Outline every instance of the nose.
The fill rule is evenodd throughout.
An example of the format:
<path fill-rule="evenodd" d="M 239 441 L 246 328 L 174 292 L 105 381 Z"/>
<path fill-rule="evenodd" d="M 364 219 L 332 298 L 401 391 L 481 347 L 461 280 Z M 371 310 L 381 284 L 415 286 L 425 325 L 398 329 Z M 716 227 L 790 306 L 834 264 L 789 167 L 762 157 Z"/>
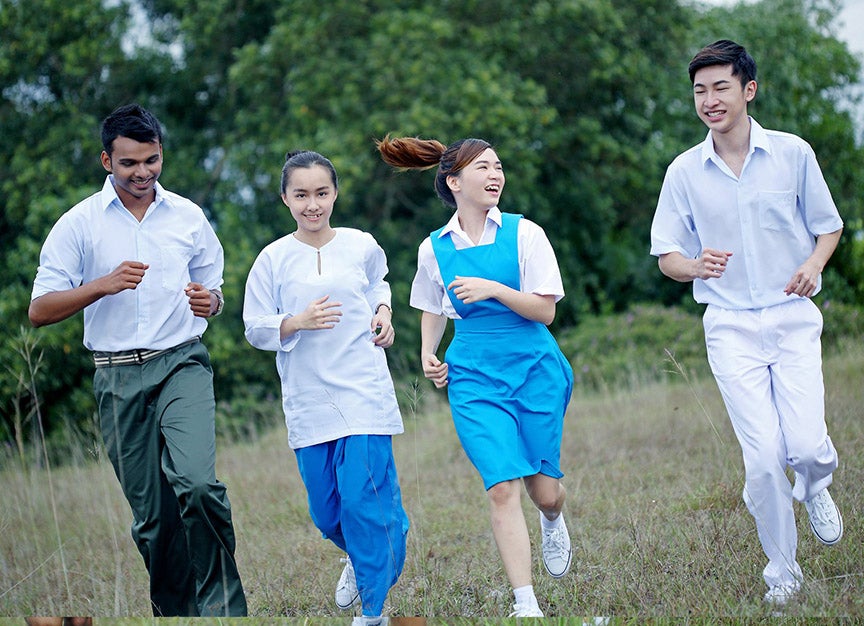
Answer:
<path fill-rule="evenodd" d="M 710 108 L 717 104 L 719 100 L 717 92 L 712 90 L 712 91 L 707 92 L 705 99 L 705 104 Z"/>

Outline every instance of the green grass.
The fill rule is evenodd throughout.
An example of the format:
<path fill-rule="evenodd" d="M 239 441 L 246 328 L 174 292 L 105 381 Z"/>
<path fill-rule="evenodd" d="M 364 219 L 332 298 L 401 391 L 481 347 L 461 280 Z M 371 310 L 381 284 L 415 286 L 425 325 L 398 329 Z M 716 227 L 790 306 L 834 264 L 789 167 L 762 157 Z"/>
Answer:
<path fill-rule="evenodd" d="M 573 571 L 559 582 L 544 575 L 540 560 L 537 516 L 526 496 L 524 503 L 534 546 L 535 591 L 551 623 L 582 623 L 567 616 L 615 615 L 614 623 L 769 623 L 773 619 L 761 600 L 765 588 L 760 574 L 765 563 L 752 520 L 741 499 L 743 480 L 740 452 L 713 381 L 677 373 L 677 380 L 575 397 L 567 418 L 563 446 L 568 523 L 576 548 Z M 0 478 L 0 616 L 49 615 L 149 616 L 147 573 L 129 536 L 130 513 L 109 464 L 94 441 L 88 453 L 93 462 L 54 469 L 51 475 L 57 514 L 56 526 L 46 470 L 23 468 L 11 457 L 5 458 Z M 406 433 L 394 441 L 405 505 L 412 523 L 404 574 L 389 596 L 390 615 L 427 616 L 433 624 L 499 624 L 511 609 L 511 594 L 491 536 L 487 502 L 480 480 L 461 450 L 441 395 L 423 380 L 421 398 L 404 402 L 420 408 L 405 410 Z M 341 568 L 338 551 L 320 537 L 307 515 L 305 492 L 281 427 L 254 441 L 219 447 L 219 477 L 228 485 L 238 542 L 237 557 L 255 624 L 351 623 L 333 604 L 332 593 Z M 832 493 L 845 515 L 845 537 L 837 547 L 825 548 L 810 533 L 803 507 L 798 504 L 799 561 L 806 575 L 806 593 L 784 613 L 793 622 L 821 623 L 822 618 L 864 619 L 864 543 L 858 522 L 864 506 L 864 423 L 859 406 L 864 353 L 835 354 L 825 360 L 829 430 L 841 457 Z M 153 619 L 96 621 L 131 626 L 153 623 Z M 191 620 L 163 620 L 159 625 L 186 626 Z M 0 626 L 23 625 L 23 619 L 0 620 Z M 194 623 L 225 624 L 226 620 L 199 620 Z"/>

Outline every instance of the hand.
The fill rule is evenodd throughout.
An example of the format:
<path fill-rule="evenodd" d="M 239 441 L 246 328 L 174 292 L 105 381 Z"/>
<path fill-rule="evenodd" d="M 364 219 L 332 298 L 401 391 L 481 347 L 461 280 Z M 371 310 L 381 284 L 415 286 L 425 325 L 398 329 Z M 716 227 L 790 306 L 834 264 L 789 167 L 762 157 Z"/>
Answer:
<path fill-rule="evenodd" d="M 802 266 L 798 268 L 784 289 L 784 293 L 788 296 L 793 294 L 804 297 L 811 297 L 816 290 L 820 274 L 818 267 L 811 263 L 805 262 Z"/>
<path fill-rule="evenodd" d="M 109 274 L 103 277 L 105 294 L 112 295 L 127 289 L 135 290 L 141 282 L 149 265 L 136 261 L 124 261 Z"/>
<path fill-rule="evenodd" d="M 298 330 L 315 330 L 332 329 L 339 320 L 342 315 L 340 302 L 328 302 L 329 295 L 313 300 L 307 307 L 305 311 L 294 317 L 293 321 Z"/>
<path fill-rule="evenodd" d="M 442 388 L 447 385 L 448 371 L 448 365 L 442 362 L 433 354 L 428 354 L 422 357 L 422 366 L 425 377 L 433 382 L 438 389 Z"/>
<path fill-rule="evenodd" d="M 210 290 L 206 289 L 202 284 L 189 282 L 184 291 L 189 300 L 190 307 L 194 316 L 204 318 L 210 317 L 214 309 L 213 300 Z"/>
<path fill-rule="evenodd" d="M 375 345 L 384 348 L 389 348 L 394 343 L 395 335 L 395 331 L 392 325 L 390 308 L 381 304 L 372 319 L 371 326 L 372 330 L 375 335 L 373 341 Z"/>
<path fill-rule="evenodd" d="M 447 290 L 452 290 L 454 294 L 461 301 L 468 304 L 494 298 L 500 283 L 485 279 L 474 277 L 464 277 L 456 276 L 454 280 L 447 286 Z"/>
<path fill-rule="evenodd" d="M 719 278 L 723 276 L 727 265 L 728 259 L 732 256 L 732 252 L 728 252 L 720 251 L 715 249 L 705 248 L 700 257 L 696 259 L 696 277 L 705 280 L 712 278 Z"/>

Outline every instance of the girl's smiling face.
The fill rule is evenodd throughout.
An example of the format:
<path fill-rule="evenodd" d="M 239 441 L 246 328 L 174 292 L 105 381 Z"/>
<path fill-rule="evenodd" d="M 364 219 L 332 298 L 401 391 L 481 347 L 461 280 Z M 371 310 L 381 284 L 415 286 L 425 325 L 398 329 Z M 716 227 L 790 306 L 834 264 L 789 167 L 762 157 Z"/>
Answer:
<path fill-rule="evenodd" d="M 333 184 L 330 172 L 320 164 L 309 167 L 297 167 L 291 173 L 281 197 L 297 223 L 297 236 L 301 241 L 310 242 L 328 239 L 331 233 L 330 219 L 338 193 Z"/>
<path fill-rule="evenodd" d="M 480 154 L 456 176 L 449 176 L 447 180 L 456 200 L 458 205 L 470 206 L 486 210 L 498 205 L 505 182 L 505 177 L 502 164 L 493 148 L 488 148 Z"/>

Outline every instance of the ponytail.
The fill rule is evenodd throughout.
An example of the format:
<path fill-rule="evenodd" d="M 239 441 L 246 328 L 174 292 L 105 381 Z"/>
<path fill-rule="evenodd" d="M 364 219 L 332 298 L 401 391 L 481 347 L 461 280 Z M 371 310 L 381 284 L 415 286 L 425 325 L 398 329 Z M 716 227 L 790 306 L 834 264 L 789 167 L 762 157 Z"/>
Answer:
<path fill-rule="evenodd" d="M 447 176 L 457 176 L 466 166 L 491 145 L 486 140 L 469 138 L 457 141 L 448 147 L 436 140 L 407 137 L 391 139 L 389 135 L 375 142 L 384 163 L 400 169 L 428 169 L 437 165 L 438 169 L 434 184 L 435 191 L 444 204 L 452 208 L 456 208 L 455 199 L 446 182 Z"/>

